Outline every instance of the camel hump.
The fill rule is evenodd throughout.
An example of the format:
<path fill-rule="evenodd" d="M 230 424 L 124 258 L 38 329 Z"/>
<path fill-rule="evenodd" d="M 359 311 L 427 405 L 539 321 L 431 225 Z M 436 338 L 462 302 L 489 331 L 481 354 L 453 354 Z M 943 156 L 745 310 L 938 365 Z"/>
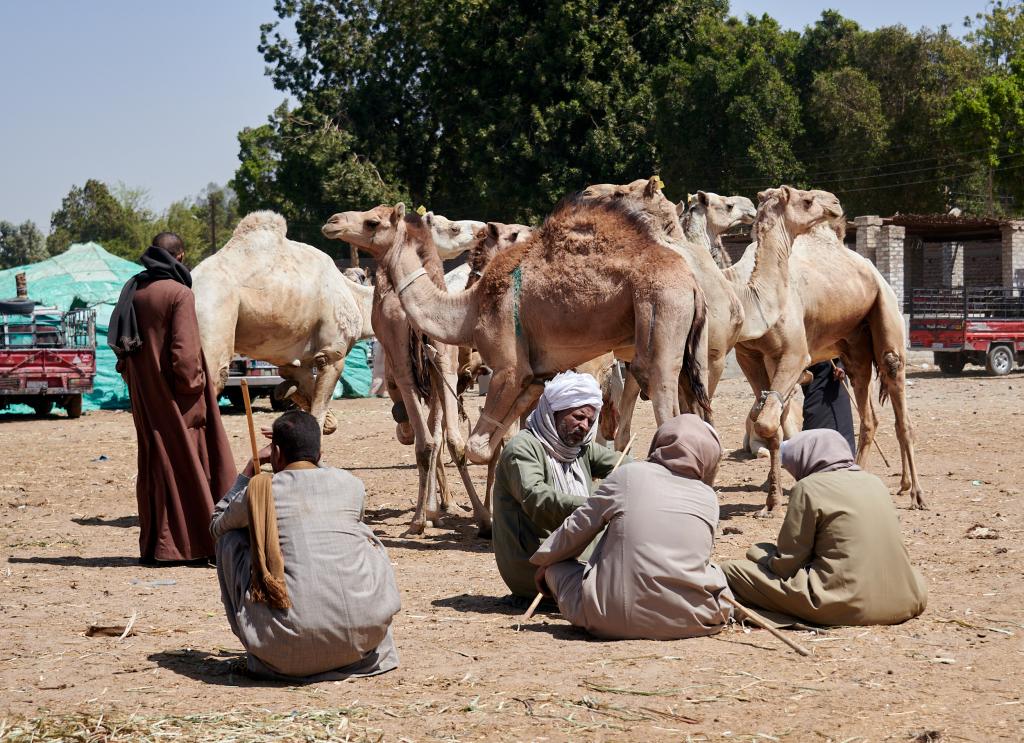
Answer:
<path fill-rule="evenodd" d="M 242 218 L 234 230 L 232 237 L 239 237 L 260 230 L 269 230 L 278 234 L 282 238 L 286 237 L 287 227 L 286 221 L 282 215 L 269 210 L 262 210 L 249 213 Z"/>

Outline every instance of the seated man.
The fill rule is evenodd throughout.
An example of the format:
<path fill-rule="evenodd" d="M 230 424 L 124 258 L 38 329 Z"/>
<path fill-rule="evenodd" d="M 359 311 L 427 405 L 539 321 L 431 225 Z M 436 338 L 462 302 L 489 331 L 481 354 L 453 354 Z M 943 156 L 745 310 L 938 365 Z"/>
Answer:
<path fill-rule="evenodd" d="M 512 438 L 502 451 L 496 468 L 493 495 L 493 547 L 500 575 L 514 595 L 531 598 L 535 595 L 534 568 L 529 561 L 541 542 L 584 502 L 593 490 L 593 478 L 607 477 L 619 455 L 612 450 L 593 443 L 597 430 L 596 422 L 602 403 L 601 392 L 593 376 L 565 371 L 548 382 L 534 412 L 528 417 L 527 427 Z"/>
<path fill-rule="evenodd" d="M 874 475 L 862 471 L 853 461 L 849 445 L 841 434 L 827 428 L 801 432 L 781 446 L 781 465 L 797 479 L 776 544 L 757 544 L 748 551 L 746 560 L 727 561 L 721 566 L 736 597 L 750 604 L 821 625 L 897 624 L 918 615 L 924 610 L 928 596 L 923 579 L 910 563 L 888 488 Z"/>
<path fill-rule="evenodd" d="M 270 429 L 271 445 L 260 452 L 260 461 L 269 461 L 275 473 L 254 476 L 251 460 L 227 495 L 215 507 L 210 529 L 216 542 L 217 570 L 230 627 L 248 651 L 248 669 L 256 675 L 284 680 L 333 680 L 384 673 L 399 664 L 389 625 L 400 608 L 400 598 L 386 549 L 362 520 L 365 492 L 362 482 L 343 470 L 319 466 L 321 431 L 316 419 L 304 411 L 290 411 L 280 416 Z"/>
<path fill-rule="evenodd" d="M 731 596 L 721 569 L 710 562 L 720 510 L 716 495 L 710 486 L 722 452 L 716 432 L 696 415 L 684 414 L 663 423 L 654 435 L 647 462 L 631 462 L 614 473 L 550 535 L 530 561 L 541 568 L 537 572 L 538 589 L 555 597 L 563 618 L 604 639 L 677 639 L 718 633 L 728 621 L 731 609 L 721 596 Z M 603 528 L 604 532 L 586 566 L 575 559 Z"/>

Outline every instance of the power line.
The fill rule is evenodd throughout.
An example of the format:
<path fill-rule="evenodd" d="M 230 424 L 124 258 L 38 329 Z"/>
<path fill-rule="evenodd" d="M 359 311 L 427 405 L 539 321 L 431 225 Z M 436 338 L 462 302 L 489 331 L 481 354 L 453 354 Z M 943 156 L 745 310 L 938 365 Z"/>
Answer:
<path fill-rule="evenodd" d="M 838 191 L 836 195 L 859 192 L 879 190 L 932 183 L 942 183 L 954 178 L 958 178 L 974 174 L 972 170 L 964 173 L 953 174 L 940 178 L 906 182 L 893 183 L 884 185 L 849 189 Z M 1024 163 L 999 169 L 1000 172 L 1004 172 L 1024 168 Z"/>

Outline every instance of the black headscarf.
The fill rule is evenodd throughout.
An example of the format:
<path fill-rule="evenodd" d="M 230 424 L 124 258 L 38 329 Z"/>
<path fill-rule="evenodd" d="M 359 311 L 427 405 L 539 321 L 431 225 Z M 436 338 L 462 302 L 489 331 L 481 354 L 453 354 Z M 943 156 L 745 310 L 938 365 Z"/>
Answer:
<path fill-rule="evenodd" d="M 108 329 L 108 343 L 119 359 L 140 349 L 143 343 L 139 333 L 133 302 L 135 293 L 139 286 L 160 280 L 173 280 L 191 289 L 192 281 L 189 270 L 166 250 L 155 245 L 150 245 L 140 259 L 146 269 L 131 278 L 123 288 L 118 301 L 112 313 Z"/>

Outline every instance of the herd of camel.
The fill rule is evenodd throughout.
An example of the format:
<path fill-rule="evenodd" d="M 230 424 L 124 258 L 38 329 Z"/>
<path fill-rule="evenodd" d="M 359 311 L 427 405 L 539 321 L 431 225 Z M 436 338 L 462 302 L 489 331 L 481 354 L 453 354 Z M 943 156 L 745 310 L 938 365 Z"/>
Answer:
<path fill-rule="evenodd" d="M 764 514 L 770 514 L 782 498 L 778 447 L 795 426 L 788 405 L 809 364 L 840 357 L 851 380 L 860 420 L 858 464 L 865 466 L 878 423 L 871 397 L 872 377 L 878 376 L 880 402 L 891 398 L 902 459 L 901 493 L 909 490 L 912 507 L 924 508 L 905 393 L 905 339 L 903 319 L 894 293 L 869 260 L 843 246 L 845 219 L 839 200 L 831 193 L 785 186 L 760 192 L 758 208 L 747 198 L 702 192 L 677 205 L 664 196 L 658 176 L 624 185 L 596 184 L 562 200 L 540 227 L 448 220 L 436 214 L 407 212 L 404 204 L 334 214 L 321 229 L 326 237 L 347 242 L 372 255 L 379 265 L 372 289 L 346 278 L 323 251 L 287 239 L 285 219 L 270 211 L 253 212 L 241 220 L 228 244 L 193 270 L 193 282 L 204 352 L 221 386 L 236 352 L 280 365 L 285 393 L 319 419 L 327 434 L 338 426 L 328 406 L 348 352 L 356 340 L 375 335 L 384 349 L 399 441 L 415 445 L 420 487 L 409 533 L 417 534 L 451 505 L 442 458 L 445 442 L 470 498 L 481 534 L 490 532 L 489 497 L 480 498 L 467 472 L 467 461 L 493 464 L 504 440 L 536 402 L 547 379 L 566 369 L 583 369 L 606 381 L 621 360 L 628 369 L 603 417 L 605 434 L 621 450 L 629 440 L 632 411 L 640 392 L 651 400 L 658 425 L 681 412 L 695 412 L 710 422 L 715 391 L 731 349 L 755 394 L 744 441 L 767 447 L 771 463 Z M 467 441 L 460 430 L 461 393 L 472 374 L 486 365 L 492 375 L 485 403 Z M 731 265 L 719 236 L 740 223 L 752 224 L 752 241 L 739 261 Z M 449 289 L 442 262 L 469 250 L 469 259 Z"/>

